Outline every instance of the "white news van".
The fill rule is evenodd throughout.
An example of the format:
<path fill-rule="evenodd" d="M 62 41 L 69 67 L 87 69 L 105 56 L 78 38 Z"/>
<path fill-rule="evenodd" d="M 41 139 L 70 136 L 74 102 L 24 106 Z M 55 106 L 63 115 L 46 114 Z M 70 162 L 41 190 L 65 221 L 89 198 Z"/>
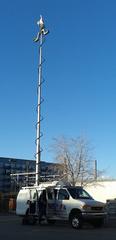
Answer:
<path fill-rule="evenodd" d="M 76 229 L 78 229 L 82 227 L 84 221 L 89 221 L 92 225 L 96 227 L 100 227 L 103 225 L 105 216 L 106 216 L 105 209 L 105 204 L 94 200 L 82 187 L 78 186 L 79 187 L 67 186 L 63 185 L 63 183 L 55 182 L 55 181 L 51 183 L 42 183 L 38 186 L 28 187 L 23 187 L 19 192 L 17 197 L 16 208 L 16 214 L 22 217 L 24 223 L 35 224 L 38 219 L 39 214 L 38 209 L 38 201 L 39 197 L 43 190 L 46 192 L 46 196 L 47 202 L 46 212 L 47 222 L 51 224 L 55 223 L 56 220 L 64 220 L 69 221 L 72 227 Z"/>

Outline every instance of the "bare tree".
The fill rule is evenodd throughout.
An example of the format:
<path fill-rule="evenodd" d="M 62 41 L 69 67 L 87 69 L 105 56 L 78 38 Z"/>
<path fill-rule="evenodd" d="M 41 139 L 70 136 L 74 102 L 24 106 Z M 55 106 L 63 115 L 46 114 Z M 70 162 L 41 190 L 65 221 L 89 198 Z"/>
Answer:
<path fill-rule="evenodd" d="M 89 142 L 86 138 L 82 137 L 79 137 L 75 139 L 73 138 L 59 137 L 61 138 L 56 138 L 52 141 L 54 141 L 52 148 L 55 154 L 56 161 L 61 164 L 58 166 L 61 168 L 61 172 L 64 174 L 61 174 L 61 178 L 66 180 L 70 181 L 72 185 L 79 184 L 83 185 L 93 180 L 94 178 L 94 161 L 92 158 L 92 150 L 93 150 Z"/>

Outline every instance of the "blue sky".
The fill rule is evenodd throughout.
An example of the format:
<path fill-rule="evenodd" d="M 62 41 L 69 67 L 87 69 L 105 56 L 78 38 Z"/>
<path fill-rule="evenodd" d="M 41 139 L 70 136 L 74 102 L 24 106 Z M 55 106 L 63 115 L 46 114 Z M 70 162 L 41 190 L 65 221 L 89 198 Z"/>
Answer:
<path fill-rule="evenodd" d="M 37 82 L 38 46 L 32 42 L 37 33 L 38 28 L 36 23 L 41 13 L 44 18 L 46 26 L 51 32 L 46 38 L 43 51 L 43 55 L 46 60 L 43 71 L 45 80 L 42 93 L 45 101 L 42 106 L 42 113 L 44 120 L 41 125 L 43 133 L 42 144 L 43 151 L 42 156 L 42 160 L 53 161 L 52 155 L 49 149 L 52 143 L 52 138 L 64 135 L 70 137 L 76 137 L 83 135 L 89 139 L 94 147 L 94 156 L 97 160 L 99 169 L 105 169 L 106 175 L 116 177 L 116 109 L 115 111 L 116 93 L 116 15 L 115 11 L 116 7 L 116 1 L 110 0 L 74 0 L 70 1 L 64 0 L 46 0 L 42 1 L 38 0 L 9 0 L 0 0 L 0 7 L 0 86 L 0 156 L 7 157 L 12 157 L 28 159 L 34 159 L 34 155 L 36 150 L 35 144 L 36 132 L 35 126 L 37 117 L 36 109 L 37 101 L 37 96 L 36 92 Z"/>

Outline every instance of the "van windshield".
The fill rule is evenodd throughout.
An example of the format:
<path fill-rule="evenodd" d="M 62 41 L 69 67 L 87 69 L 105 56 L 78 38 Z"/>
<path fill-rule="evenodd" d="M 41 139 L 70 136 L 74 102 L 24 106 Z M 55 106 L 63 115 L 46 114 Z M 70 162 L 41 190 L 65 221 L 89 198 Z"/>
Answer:
<path fill-rule="evenodd" d="M 72 188 L 68 188 L 68 190 L 72 198 L 77 199 L 93 199 L 83 188 L 75 187 L 70 187 Z"/>

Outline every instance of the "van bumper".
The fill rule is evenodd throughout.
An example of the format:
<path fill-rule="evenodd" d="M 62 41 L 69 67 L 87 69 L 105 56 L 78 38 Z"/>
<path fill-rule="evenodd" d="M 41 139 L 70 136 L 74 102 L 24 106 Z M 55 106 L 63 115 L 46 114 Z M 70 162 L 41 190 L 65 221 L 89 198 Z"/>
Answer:
<path fill-rule="evenodd" d="M 86 212 L 82 213 L 83 220 L 84 219 L 88 220 L 87 219 L 89 220 L 90 219 L 104 219 L 107 215 L 107 213 L 93 213 L 89 212 Z"/>

